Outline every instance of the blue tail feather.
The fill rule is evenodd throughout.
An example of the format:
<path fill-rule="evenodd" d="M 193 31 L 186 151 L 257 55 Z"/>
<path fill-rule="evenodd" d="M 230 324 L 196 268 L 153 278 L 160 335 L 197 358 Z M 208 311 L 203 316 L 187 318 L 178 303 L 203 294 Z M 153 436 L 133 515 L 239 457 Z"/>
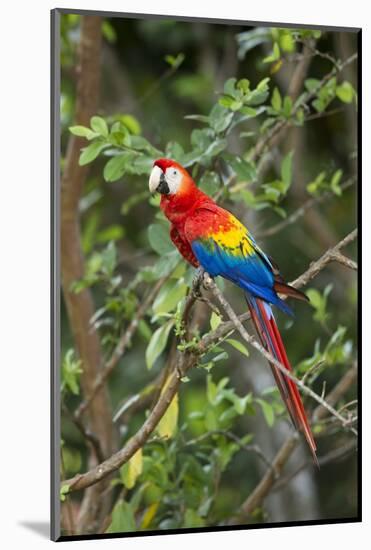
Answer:
<path fill-rule="evenodd" d="M 277 295 L 274 289 L 267 287 L 261 287 L 245 281 L 240 279 L 237 282 L 238 285 L 254 297 L 260 298 L 265 301 L 278 307 L 282 311 L 290 316 L 294 316 L 292 309 Z"/>

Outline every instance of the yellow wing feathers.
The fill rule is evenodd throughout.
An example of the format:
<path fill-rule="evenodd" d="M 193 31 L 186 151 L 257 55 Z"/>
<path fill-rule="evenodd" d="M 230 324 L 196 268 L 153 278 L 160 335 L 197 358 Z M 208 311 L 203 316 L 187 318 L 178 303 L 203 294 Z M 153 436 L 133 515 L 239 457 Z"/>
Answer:
<path fill-rule="evenodd" d="M 249 236 L 246 228 L 237 219 L 232 216 L 231 215 L 227 221 L 218 225 L 211 233 L 210 236 L 218 245 L 228 249 L 233 254 L 241 254 L 245 256 L 251 255 L 254 251 L 254 246 Z"/>

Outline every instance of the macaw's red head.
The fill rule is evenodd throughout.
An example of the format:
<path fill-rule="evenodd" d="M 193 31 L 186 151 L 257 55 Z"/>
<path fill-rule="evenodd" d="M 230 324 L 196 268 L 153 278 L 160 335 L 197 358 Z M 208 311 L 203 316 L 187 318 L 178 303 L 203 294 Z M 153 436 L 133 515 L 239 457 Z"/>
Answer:
<path fill-rule="evenodd" d="M 193 192 L 196 188 L 195 184 L 190 175 L 182 166 L 173 160 L 165 158 L 162 158 L 155 161 L 149 179 L 149 189 L 151 193 L 158 192 L 169 198 L 184 196 Z"/>

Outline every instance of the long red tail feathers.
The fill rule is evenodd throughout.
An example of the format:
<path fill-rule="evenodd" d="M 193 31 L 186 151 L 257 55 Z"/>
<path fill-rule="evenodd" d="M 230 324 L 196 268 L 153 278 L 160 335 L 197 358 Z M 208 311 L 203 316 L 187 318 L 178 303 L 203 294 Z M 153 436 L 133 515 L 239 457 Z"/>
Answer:
<path fill-rule="evenodd" d="M 288 359 L 284 345 L 272 312 L 270 306 L 260 299 L 248 297 L 248 303 L 252 319 L 262 344 L 279 362 L 285 366 L 288 371 L 293 371 Z M 318 462 L 316 452 L 316 445 L 303 404 L 299 391 L 294 381 L 284 375 L 274 364 L 270 363 L 271 368 L 282 398 L 286 406 L 295 428 L 302 431 L 310 449 L 315 463 L 318 467 Z"/>

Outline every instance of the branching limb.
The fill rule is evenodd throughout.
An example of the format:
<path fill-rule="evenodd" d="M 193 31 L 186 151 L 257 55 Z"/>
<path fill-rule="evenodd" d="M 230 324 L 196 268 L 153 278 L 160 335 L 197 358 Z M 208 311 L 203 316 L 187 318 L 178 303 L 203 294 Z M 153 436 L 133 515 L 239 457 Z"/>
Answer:
<path fill-rule="evenodd" d="M 328 250 L 316 261 L 312 262 L 308 270 L 290 284 L 295 288 L 299 288 L 305 285 L 319 273 L 329 262 L 334 261 L 338 261 L 337 256 L 338 252 L 343 248 L 352 242 L 356 239 L 359 231 L 355 229 L 350 233 L 336 245 Z"/>

